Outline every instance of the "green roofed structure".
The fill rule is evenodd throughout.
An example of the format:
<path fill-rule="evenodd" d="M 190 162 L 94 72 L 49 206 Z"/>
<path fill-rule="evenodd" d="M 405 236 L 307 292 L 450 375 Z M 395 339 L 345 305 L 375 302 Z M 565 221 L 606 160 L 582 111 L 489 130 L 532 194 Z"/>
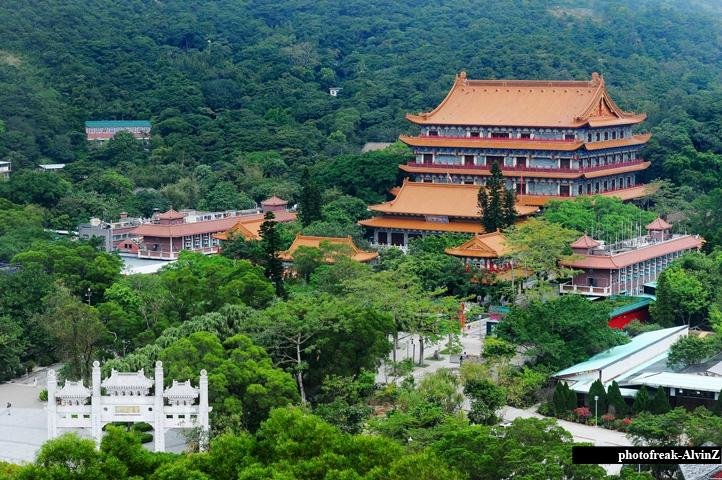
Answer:
<path fill-rule="evenodd" d="M 99 120 L 97 121 L 86 121 L 85 124 L 86 137 L 88 141 L 95 142 L 101 142 L 106 141 L 113 137 L 117 133 L 123 131 L 130 133 L 138 140 L 148 140 L 150 137 L 151 125 L 149 120 Z"/>
<path fill-rule="evenodd" d="M 689 327 L 684 325 L 642 333 L 633 338 L 629 343 L 611 348 L 591 357 L 586 361 L 557 372 L 552 377 L 564 382 L 579 395 L 586 396 L 593 382 L 600 379 L 606 389 L 614 381 L 618 382 L 623 397 L 634 397 L 639 389 L 643 386 L 654 389 L 663 389 L 673 407 L 680 406 L 695 408 L 701 405 L 710 408 L 719 397 L 719 393 L 722 388 L 722 377 L 711 374 L 714 367 L 703 365 L 688 368 L 682 371 L 676 371 L 667 366 L 667 359 L 671 346 L 679 339 L 689 334 Z"/>

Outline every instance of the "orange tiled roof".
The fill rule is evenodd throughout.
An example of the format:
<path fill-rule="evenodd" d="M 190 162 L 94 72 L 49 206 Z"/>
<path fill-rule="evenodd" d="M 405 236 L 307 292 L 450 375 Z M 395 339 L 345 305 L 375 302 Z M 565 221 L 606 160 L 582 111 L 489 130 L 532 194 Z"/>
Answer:
<path fill-rule="evenodd" d="M 457 247 L 445 249 L 445 252 L 450 255 L 461 257 L 492 258 L 496 258 L 501 257 L 507 254 L 509 250 L 506 244 L 506 238 L 500 231 L 493 232 L 474 236 L 472 239 Z"/>
<path fill-rule="evenodd" d="M 602 196 L 618 198 L 624 201 L 644 197 L 654 192 L 654 185 L 640 185 L 636 186 L 597 194 Z M 516 195 L 517 202 L 524 205 L 539 206 L 543 206 L 551 200 L 574 200 L 575 198 L 588 196 L 589 195 L 569 196 L 565 197 L 549 195 Z"/>
<path fill-rule="evenodd" d="M 404 218 L 389 216 L 379 216 L 357 222 L 361 225 L 369 227 L 384 228 L 441 232 L 450 232 L 480 234 L 484 232 L 483 228 L 479 222 L 450 221 L 447 223 L 433 222 L 427 221 L 422 218 Z"/>
<path fill-rule="evenodd" d="M 580 141 L 562 141 L 515 139 L 498 139 L 466 137 L 445 137 L 423 136 L 412 136 L 402 135 L 398 138 L 406 144 L 410 146 L 442 147 L 453 148 L 479 148 L 502 149 L 542 150 L 565 151 L 575 151 L 582 147 L 584 143 Z"/>
<path fill-rule="evenodd" d="M 416 147 L 473 148 L 527 150 L 573 151 L 583 148 L 590 151 L 627 146 L 643 145 L 651 138 L 651 134 L 647 133 L 620 139 L 592 142 L 560 140 L 506 139 L 500 139 L 469 137 L 449 137 L 400 135 L 399 140 L 412 147 Z"/>
<path fill-rule="evenodd" d="M 165 212 L 161 213 L 156 216 L 157 219 L 161 219 L 172 220 L 181 219 L 185 217 L 185 214 L 182 213 L 175 210 L 171 208 L 171 209 Z"/>
<path fill-rule="evenodd" d="M 351 237 L 334 237 L 306 236 L 301 234 L 297 234 L 293 242 L 287 251 L 279 252 L 279 258 L 285 261 L 293 262 L 293 256 L 299 247 L 320 248 L 321 242 L 327 242 L 334 244 L 346 246 L 351 254 L 350 258 L 360 262 L 368 262 L 378 257 L 378 252 L 370 252 L 359 249 L 354 243 Z M 334 260 L 329 258 L 326 262 L 331 262 Z"/>
<path fill-rule="evenodd" d="M 209 233 L 221 235 L 222 232 L 226 232 L 240 222 L 244 227 L 252 232 L 257 236 L 264 214 L 253 214 L 244 216 L 230 217 L 219 219 L 189 223 L 182 223 L 173 225 L 153 224 L 144 224 L 137 227 L 130 232 L 131 234 L 146 237 L 161 237 L 166 238 L 171 237 L 176 238 L 184 236 Z M 274 212 L 276 221 L 281 222 L 286 222 L 295 220 L 297 215 L 293 212 L 281 211 Z"/>
<path fill-rule="evenodd" d="M 636 164 L 619 167 L 612 167 L 593 171 L 589 172 L 586 172 L 582 175 L 586 178 L 595 178 L 631 172 L 644 170 L 650 167 L 650 161 L 646 161 Z"/>
<path fill-rule="evenodd" d="M 644 134 L 638 134 L 627 138 L 623 138 L 612 140 L 606 140 L 602 141 L 585 143 L 584 148 L 591 151 L 626 146 L 642 145 L 649 141 L 651 137 L 651 133 L 646 133 Z"/>
<path fill-rule="evenodd" d="M 632 187 L 603 193 L 599 194 L 607 197 L 611 197 L 618 198 L 624 201 L 644 197 L 653 193 L 656 191 L 657 187 L 653 185 L 640 185 Z"/>
<path fill-rule="evenodd" d="M 596 240 L 592 238 L 585 234 L 570 245 L 571 248 L 593 248 L 597 247 L 602 244 Z"/>
<path fill-rule="evenodd" d="M 672 225 L 667 222 L 664 220 L 658 217 L 652 222 L 647 225 L 646 225 L 645 229 L 650 230 L 666 230 L 672 228 Z"/>
<path fill-rule="evenodd" d="M 433 215 L 466 218 L 479 218 L 478 197 L 479 186 L 471 185 L 412 182 L 405 180 L 394 200 L 380 204 L 368 206 L 370 210 L 383 213 L 417 215 Z M 517 204 L 516 209 L 518 214 L 523 216 L 535 213 L 538 209 L 524 205 Z"/>
<path fill-rule="evenodd" d="M 489 169 L 471 168 L 462 168 L 456 167 L 444 168 L 441 166 L 430 166 L 401 164 L 398 169 L 410 173 L 448 174 L 467 175 L 483 175 L 488 176 L 491 174 Z M 562 172 L 548 171 L 550 172 L 519 170 L 511 170 L 503 169 L 502 175 L 508 177 L 546 178 L 572 179 L 581 178 L 584 174 L 581 172 Z"/>
<path fill-rule="evenodd" d="M 262 201 L 261 200 L 261 205 L 268 206 L 284 206 L 288 204 L 288 201 L 282 199 L 276 196 L 273 196 L 269 198 Z"/>
<path fill-rule="evenodd" d="M 549 168 L 549 171 L 533 170 L 515 170 L 506 168 L 502 170 L 502 175 L 506 177 L 549 178 L 564 179 L 593 178 L 644 170 L 650 167 L 650 162 L 640 162 L 640 163 L 618 167 L 611 167 L 587 172 L 561 171 L 555 171 Z M 489 169 L 481 168 L 467 168 L 452 166 L 445 168 L 439 165 L 435 166 L 406 164 L 402 164 L 398 168 L 404 172 L 413 173 L 442 174 L 447 173 L 461 175 L 478 175 L 487 176 L 491 174 Z"/>
<path fill-rule="evenodd" d="M 646 246 L 612 255 L 585 255 L 580 258 L 561 262 L 565 265 L 573 268 L 588 269 L 599 269 L 614 270 L 628 266 L 643 261 L 655 258 L 670 253 L 691 249 L 699 249 L 704 243 L 704 239 L 698 236 L 688 235 L 684 235 L 669 240 L 657 243 L 653 243 Z"/>
<path fill-rule="evenodd" d="M 562 127 L 571 128 L 589 124 L 597 125 L 632 124 L 642 122 L 647 116 L 622 111 L 609 96 L 603 78 L 595 72 L 590 81 L 539 81 L 517 80 L 469 80 L 462 71 L 444 100 L 431 112 L 406 116 L 411 122 L 420 124 L 497 126 L 542 127 Z"/>

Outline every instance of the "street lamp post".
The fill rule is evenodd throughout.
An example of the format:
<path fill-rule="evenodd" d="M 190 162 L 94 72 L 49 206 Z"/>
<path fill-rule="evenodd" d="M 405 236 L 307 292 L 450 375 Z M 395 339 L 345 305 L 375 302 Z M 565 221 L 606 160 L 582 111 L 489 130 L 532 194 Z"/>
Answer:
<path fill-rule="evenodd" d="M 599 399 L 598 395 L 596 395 L 594 396 L 595 404 L 595 426 L 598 426 L 598 399 Z"/>

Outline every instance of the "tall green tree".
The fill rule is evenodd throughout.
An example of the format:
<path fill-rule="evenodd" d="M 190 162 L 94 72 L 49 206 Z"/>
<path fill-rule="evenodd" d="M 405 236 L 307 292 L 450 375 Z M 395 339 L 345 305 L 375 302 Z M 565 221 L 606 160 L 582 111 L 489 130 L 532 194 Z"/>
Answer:
<path fill-rule="evenodd" d="M 603 385 L 599 379 L 596 379 L 590 387 L 588 397 L 589 407 L 594 415 L 598 417 L 607 413 L 608 402 L 607 401 L 607 393 Z M 594 400 L 596 396 L 597 400 Z"/>
<path fill-rule="evenodd" d="M 492 162 L 490 170 L 490 176 L 487 178 L 485 186 L 480 187 L 478 195 L 478 205 L 481 215 L 481 221 L 484 228 L 487 232 L 491 232 L 508 227 L 513 224 L 516 217 L 516 212 L 514 208 L 515 198 L 513 191 L 506 189 L 504 178 L 498 162 Z"/>
<path fill-rule="evenodd" d="M 624 399 L 621 394 L 620 388 L 616 381 L 613 381 L 608 388 L 607 395 L 607 401 L 609 406 L 613 411 L 613 413 L 619 417 L 623 417 L 627 414 L 629 409 Z"/>
<path fill-rule="evenodd" d="M 61 358 L 68 362 L 69 376 L 82 379 L 89 379 L 92 361 L 97 358 L 100 347 L 109 340 L 109 332 L 100 320 L 98 312 L 94 307 L 82 302 L 74 296 L 61 284 L 57 284 L 54 292 L 44 299 L 45 310 L 41 315 L 41 320 L 55 340 Z"/>
<path fill-rule="evenodd" d="M 650 407 L 651 413 L 659 415 L 667 413 L 671 408 L 667 395 L 663 387 L 659 387 L 652 398 Z"/>
<path fill-rule="evenodd" d="M 651 409 L 651 400 L 647 388 L 643 385 L 638 391 L 635 396 L 632 408 L 633 413 L 638 414 L 645 412 L 649 412 Z"/>
<path fill-rule="evenodd" d="M 275 215 L 271 212 L 267 212 L 264 217 L 264 221 L 261 225 L 260 230 L 261 242 L 264 255 L 265 275 L 274 283 L 277 295 L 281 296 L 285 296 L 285 290 L 283 278 L 283 265 L 281 260 L 278 255 L 281 248 L 281 239 L 277 227 L 277 222 L 274 221 Z"/>
<path fill-rule="evenodd" d="M 593 303 L 578 295 L 567 295 L 547 302 L 533 301 L 526 307 L 513 307 L 511 311 L 498 326 L 495 332 L 501 338 L 526 348 L 529 354 L 535 357 L 537 362 L 554 370 L 562 369 L 584 360 L 596 353 L 628 341 L 628 337 L 624 334 L 608 327 L 608 309 L 603 305 Z"/>
<path fill-rule="evenodd" d="M 305 167 L 300 180 L 300 191 L 298 205 L 300 220 L 303 226 L 307 226 L 314 222 L 322 218 L 321 203 L 321 191 L 316 181 L 311 175 L 308 167 Z"/>

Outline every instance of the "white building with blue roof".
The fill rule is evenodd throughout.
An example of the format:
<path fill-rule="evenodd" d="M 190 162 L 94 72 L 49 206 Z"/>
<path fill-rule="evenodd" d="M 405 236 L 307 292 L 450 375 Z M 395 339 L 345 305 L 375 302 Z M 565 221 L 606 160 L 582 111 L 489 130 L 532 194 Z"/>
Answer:
<path fill-rule="evenodd" d="M 642 385 L 653 389 L 664 388 L 672 406 L 690 406 L 709 405 L 718 399 L 722 388 L 722 377 L 710 374 L 708 370 L 692 368 L 680 371 L 675 371 L 667 366 L 667 356 L 672 345 L 679 339 L 689 334 L 688 326 L 677 326 L 643 333 L 631 339 L 629 343 L 617 346 L 597 354 L 586 361 L 555 373 L 553 377 L 566 383 L 573 391 L 585 396 L 594 381 L 600 380 L 606 389 L 614 380 L 619 384 L 622 395 L 626 397 L 634 397 Z"/>

